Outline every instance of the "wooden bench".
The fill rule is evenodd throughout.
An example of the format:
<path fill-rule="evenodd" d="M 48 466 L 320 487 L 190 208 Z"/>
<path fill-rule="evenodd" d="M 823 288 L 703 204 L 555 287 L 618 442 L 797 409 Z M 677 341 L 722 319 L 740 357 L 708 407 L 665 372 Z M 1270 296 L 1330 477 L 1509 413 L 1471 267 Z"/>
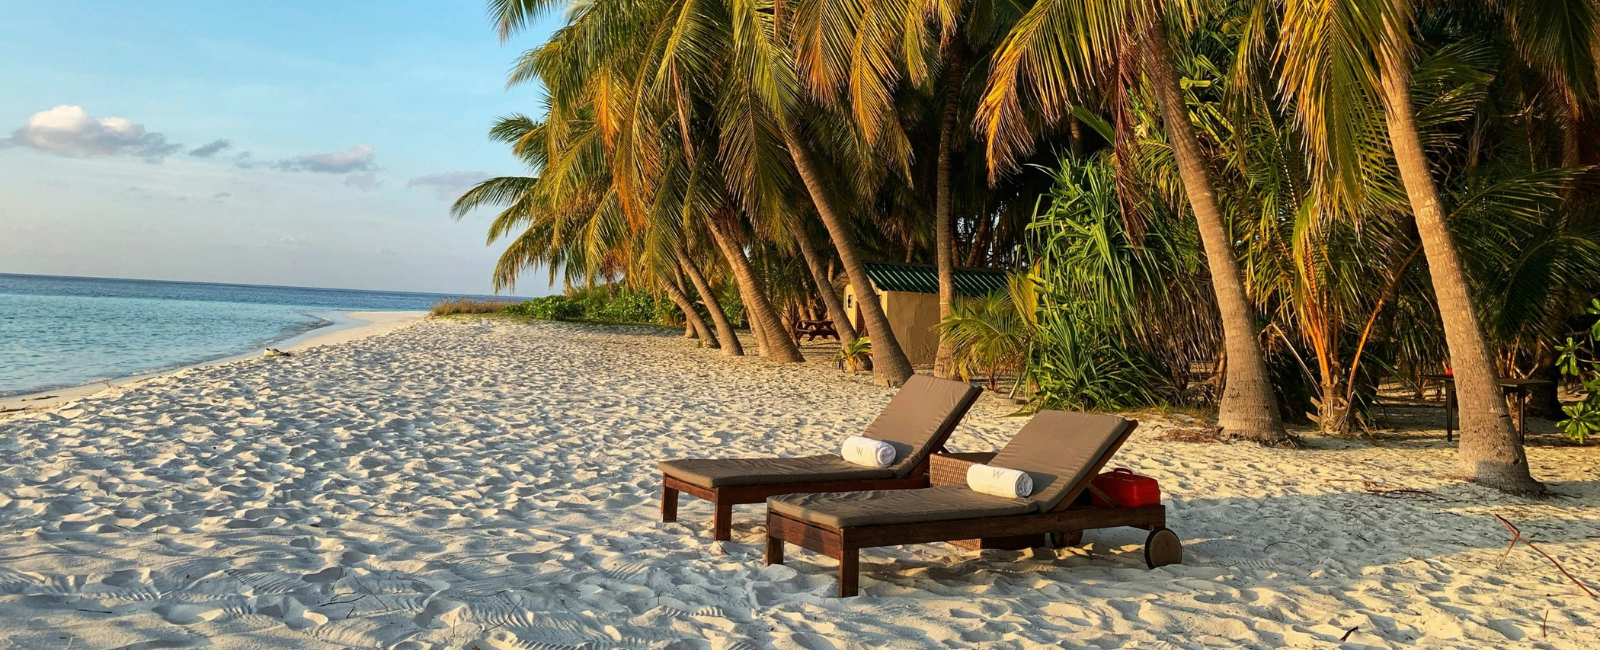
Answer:
<path fill-rule="evenodd" d="M 838 341 L 840 338 L 831 320 L 800 320 L 794 326 L 794 339 L 798 344 L 804 336 L 811 342 L 819 338 L 831 338 Z"/>

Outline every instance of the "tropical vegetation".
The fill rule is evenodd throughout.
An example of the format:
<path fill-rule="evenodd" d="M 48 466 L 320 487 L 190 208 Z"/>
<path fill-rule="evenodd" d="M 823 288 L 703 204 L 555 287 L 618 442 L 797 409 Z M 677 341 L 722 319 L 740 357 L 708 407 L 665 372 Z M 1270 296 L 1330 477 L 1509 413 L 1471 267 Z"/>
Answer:
<path fill-rule="evenodd" d="M 503 312 L 512 315 L 544 320 L 670 325 L 681 326 L 686 324 L 683 314 L 668 299 L 644 289 L 633 289 L 621 284 L 608 283 L 590 287 L 570 287 L 565 293 L 541 297 L 505 306 Z M 737 322 L 740 315 L 730 316 Z"/>
<path fill-rule="evenodd" d="M 665 298 L 701 341 L 730 355 L 745 354 L 727 304 L 738 302 L 758 354 L 780 364 L 803 360 L 788 328 L 796 319 L 828 318 L 840 327 L 842 359 L 869 333 L 873 377 L 894 386 L 914 372 L 878 301 L 859 300 L 859 319 L 847 318 L 840 295 L 874 296 L 866 261 L 931 263 L 939 277 L 940 346 L 932 371 L 946 377 L 1008 377 L 1037 406 L 1112 409 L 1164 403 L 1210 404 L 1225 435 L 1271 443 L 1286 442 L 1285 421 L 1346 433 L 1366 424 L 1380 386 L 1420 386 L 1422 375 L 1451 369 L 1461 404 L 1460 474 L 1504 491 L 1539 493 L 1495 378 L 1506 375 L 1559 378 L 1562 344 L 1600 288 L 1594 190 L 1600 72 L 1596 0 L 1191 0 L 846 0 L 489 0 L 489 13 L 504 40 L 559 6 L 567 9 L 554 36 L 519 57 L 508 82 L 542 87 L 542 105 L 500 119 L 490 133 L 527 164 L 528 175 L 489 179 L 459 198 L 454 215 L 492 207 L 489 238 L 506 246 L 493 279 L 504 287 L 536 267 L 572 288 L 614 284 Z M 956 297 L 957 266 L 1007 269 L 1017 277 L 1004 294 L 966 303 Z"/>

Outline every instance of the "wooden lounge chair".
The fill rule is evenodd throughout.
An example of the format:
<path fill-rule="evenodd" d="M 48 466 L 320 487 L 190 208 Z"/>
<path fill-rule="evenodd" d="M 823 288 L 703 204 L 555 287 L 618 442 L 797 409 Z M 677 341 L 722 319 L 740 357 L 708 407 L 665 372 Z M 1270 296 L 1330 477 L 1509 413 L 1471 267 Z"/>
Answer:
<path fill-rule="evenodd" d="M 766 564 L 782 563 L 786 541 L 840 560 L 840 597 L 857 594 L 859 549 L 882 546 L 1032 535 L 1042 544 L 1046 536 L 1076 544 L 1082 530 L 1126 526 L 1151 530 L 1146 542 L 1145 561 L 1152 568 L 1181 561 L 1182 546 L 1176 535 L 1165 527 L 1165 510 L 1161 504 L 1138 507 L 1093 507 L 1086 493 L 1092 480 L 1136 428 L 1138 423 L 1115 416 L 1041 411 L 991 460 L 991 465 L 1030 472 L 1036 489 L 1029 497 L 1014 499 L 978 493 L 963 485 L 942 485 L 920 490 L 785 495 L 768 499 Z"/>
<path fill-rule="evenodd" d="M 714 503 L 713 540 L 730 540 L 732 505 L 764 502 L 770 496 L 793 493 L 865 490 L 902 490 L 928 487 L 929 456 L 939 450 L 983 390 L 965 383 L 919 375 L 910 378 L 862 436 L 888 442 L 896 448 L 896 461 L 886 469 L 855 465 L 833 454 L 793 458 L 686 459 L 659 462 L 662 473 L 662 521 L 676 521 L 679 491 Z"/>

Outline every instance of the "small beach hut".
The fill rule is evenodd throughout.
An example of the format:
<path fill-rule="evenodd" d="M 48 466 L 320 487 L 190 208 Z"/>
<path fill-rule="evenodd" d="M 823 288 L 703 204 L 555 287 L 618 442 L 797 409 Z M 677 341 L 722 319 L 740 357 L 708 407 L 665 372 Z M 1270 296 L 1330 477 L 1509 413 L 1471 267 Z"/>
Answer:
<path fill-rule="evenodd" d="M 913 365 L 929 365 L 934 362 L 939 338 L 937 327 L 939 320 L 937 269 L 931 265 L 866 262 L 866 270 L 898 342 Z M 999 271 L 971 269 L 956 269 L 955 282 L 958 297 L 978 298 L 1006 288 L 1007 275 Z M 846 285 L 844 297 L 844 306 L 852 325 L 864 336 L 871 336 L 861 314 L 857 297 L 852 286 Z"/>

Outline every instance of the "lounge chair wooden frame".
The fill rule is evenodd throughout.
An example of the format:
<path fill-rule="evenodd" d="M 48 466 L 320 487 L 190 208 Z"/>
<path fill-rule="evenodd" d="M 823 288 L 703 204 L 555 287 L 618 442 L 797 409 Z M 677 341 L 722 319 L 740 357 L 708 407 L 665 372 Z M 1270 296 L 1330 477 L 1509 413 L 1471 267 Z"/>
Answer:
<path fill-rule="evenodd" d="M 712 538 L 716 541 L 726 541 L 731 539 L 732 506 L 741 504 L 764 503 L 768 497 L 786 494 L 878 490 L 919 489 L 929 487 L 928 470 L 932 454 L 942 452 L 945 439 L 951 434 L 948 430 L 940 437 L 933 451 L 905 478 L 895 478 L 820 482 L 707 487 L 693 484 L 663 472 L 661 514 L 663 522 L 676 522 L 680 492 L 713 503 Z"/>
<path fill-rule="evenodd" d="M 1161 505 L 1103 508 L 1074 503 L 1086 489 L 1106 498 L 1089 484 L 1138 426 L 1134 421 L 1095 462 L 1083 479 L 1069 491 L 1053 510 L 1043 513 L 971 519 L 838 528 L 792 518 L 768 509 L 765 561 L 767 565 L 784 563 L 784 543 L 791 543 L 839 560 L 839 597 L 857 595 L 859 582 L 859 551 L 863 548 L 1037 534 L 1042 541 L 1046 534 L 1057 540 L 1075 540 L 1082 530 L 1128 526 L 1152 531 L 1146 543 L 1146 561 L 1152 568 L 1181 560 L 1181 544 L 1174 548 L 1175 535 L 1165 528 L 1165 507 Z"/>
<path fill-rule="evenodd" d="M 786 494 L 880 490 L 917 489 L 928 487 L 931 458 L 935 454 L 944 452 L 946 442 L 978 400 L 982 390 L 973 390 L 969 389 L 968 394 L 956 404 L 949 420 L 942 428 L 934 432 L 927 454 L 906 477 L 818 482 L 801 482 L 712 487 L 698 485 L 663 471 L 661 513 L 663 523 L 676 521 L 680 492 L 712 502 L 714 511 L 712 527 L 713 541 L 726 541 L 731 539 L 732 506 L 741 504 L 764 503 L 768 497 Z"/>

